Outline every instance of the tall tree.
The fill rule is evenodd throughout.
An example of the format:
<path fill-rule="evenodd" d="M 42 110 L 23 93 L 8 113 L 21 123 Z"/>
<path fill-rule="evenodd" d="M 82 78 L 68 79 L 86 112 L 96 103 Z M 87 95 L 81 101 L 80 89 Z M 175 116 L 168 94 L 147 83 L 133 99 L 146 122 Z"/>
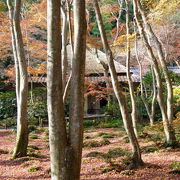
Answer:
<path fill-rule="evenodd" d="M 50 156 L 51 162 L 51 180 L 62 180 L 66 179 L 67 175 L 66 162 L 67 137 L 66 126 L 64 114 L 63 95 L 62 77 L 61 56 L 61 27 L 60 23 L 61 19 L 61 15 L 60 11 L 61 1 L 59 0 L 47 0 L 47 33 L 48 31 L 47 38 L 48 42 L 47 53 L 47 104 L 48 108 L 49 130 Z"/>
<path fill-rule="evenodd" d="M 85 0 L 77 1 L 79 0 L 74 0 L 74 48 L 73 52 L 74 52 L 72 68 L 72 73 L 71 90 L 70 94 L 71 100 L 70 111 L 69 126 L 68 133 L 66 130 L 66 123 L 64 115 L 63 94 L 62 74 L 61 59 L 61 29 L 60 22 L 61 14 L 60 10 L 61 2 L 58 0 L 48 0 L 48 52 L 47 73 L 48 77 L 47 88 L 48 88 L 47 93 L 48 98 L 47 101 L 48 105 L 49 127 L 50 152 L 51 162 L 51 179 L 56 180 L 69 180 L 73 179 L 77 180 L 80 179 L 81 159 L 82 152 L 83 132 L 83 127 L 84 85 L 85 58 L 86 38 L 86 28 L 85 5 Z"/>
<path fill-rule="evenodd" d="M 131 114 L 133 126 L 134 131 L 136 135 L 136 137 L 138 137 L 137 126 L 137 113 L 136 102 L 136 98 L 135 96 L 133 84 L 130 71 L 130 57 L 131 59 L 130 54 L 131 54 L 130 49 L 130 40 L 129 38 L 130 34 L 129 29 L 130 31 L 129 22 L 129 4 L 128 0 L 125 0 L 126 6 L 126 31 L 127 43 L 127 47 L 126 64 L 126 69 L 127 77 L 129 88 L 130 95 L 131 101 L 132 110 Z"/>
<path fill-rule="evenodd" d="M 151 26 L 148 22 L 144 11 L 141 5 L 139 0 L 137 1 L 138 5 L 138 8 L 142 17 L 143 22 L 145 26 L 145 28 L 149 37 L 149 38 L 153 39 L 156 49 L 158 53 L 158 55 L 161 65 L 165 79 L 167 88 L 167 114 L 169 122 L 170 123 L 172 123 L 173 115 L 173 94 L 172 85 L 170 77 L 168 73 L 168 69 L 166 63 L 165 57 L 162 46 L 161 42 L 159 40 L 155 34 Z"/>
<path fill-rule="evenodd" d="M 13 158 L 25 156 L 27 154 L 28 138 L 28 130 L 27 109 L 28 88 L 27 68 L 24 50 L 23 38 L 22 37 L 20 22 L 21 4 L 21 0 L 15 0 L 14 3 L 14 8 L 12 2 L 9 0 L 7 0 L 7 3 L 9 11 L 9 17 L 11 26 L 12 42 L 13 51 L 15 63 L 16 75 L 16 88 L 17 108 L 17 133 L 16 146 L 13 154 Z"/>
<path fill-rule="evenodd" d="M 138 142 L 136 136 L 134 132 L 131 118 L 129 115 L 128 108 L 125 100 L 125 96 L 123 95 L 121 87 L 120 87 L 116 71 L 113 59 L 112 51 L 111 50 L 108 43 L 103 23 L 99 6 L 97 0 L 93 0 L 93 5 L 95 10 L 96 16 L 97 21 L 103 45 L 104 50 L 107 58 L 109 69 L 111 75 L 113 88 L 118 101 L 122 116 L 125 128 L 129 138 L 132 148 L 132 162 L 130 166 L 133 167 L 137 167 L 142 165 L 143 163 L 142 159 L 141 158 L 141 154 Z"/>
<path fill-rule="evenodd" d="M 86 21 L 85 4 L 85 0 L 74 0 L 73 5 L 74 3 L 74 55 L 72 65 L 72 75 L 70 99 L 71 104 L 70 105 L 70 120 L 69 118 L 70 126 L 69 124 L 70 143 L 72 150 L 72 155 L 71 157 L 73 158 L 70 163 L 70 176 L 69 180 L 73 178 L 73 179 L 77 180 L 80 179 L 81 159 L 82 154 L 83 132 L 83 127 L 84 105 L 84 84 L 85 66 L 86 44 L 86 30 L 87 26 Z"/>
<path fill-rule="evenodd" d="M 143 38 L 145 46 L 146 46 L 147 52 L 151 60 L 151 63 L 153 67 L 156 79 L 157 87 L 157 100 L 159 104 L 161 110 L 163 122 L 166 139 L 167 144 L 172 145 L 176 142 L 176 140 L 173 128 L 171 123 L 169 123 L 166 106 L 165 107 L 164 100 L 163 91 L 162 80 L 160 75 L 160 71 L 157 60 L 154 54 L 148 38 L 144 28 L 140 20 L 138 10 L 138 4 L 137 0 L 133 0 L 134 6 L 134 13 L 137 25 L 140 33 Z"/>

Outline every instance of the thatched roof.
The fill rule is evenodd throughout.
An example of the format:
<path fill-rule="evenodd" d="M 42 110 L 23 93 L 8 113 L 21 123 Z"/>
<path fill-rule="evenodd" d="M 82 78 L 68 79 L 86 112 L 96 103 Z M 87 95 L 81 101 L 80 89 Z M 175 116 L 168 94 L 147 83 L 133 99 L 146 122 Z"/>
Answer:
<path fill-rule="evenodd" d="M 95 73 L 99 74 L 97 73 L 104 73 L 104 69 L 102 65 L 98 62 L 96 52 L 95 54 L 95 50 L 89 49 L 87 49 L 86 52 L 86 61 L 85 72 L 88 74 Z M 114 61 L 117 73 L 125 73 L 126 71 L 126 67 L 115 61 Z M 97 50 L 98 58 L 99 60 L 105 62 L 103 63 L 107 64 L 106 55 L 101 51 Z M 69 62 L 71 62 L 72 53 L 71 52 L 71 47 L 69 46 L 67 46 L 68 58 Z"/>
<path fill-rule="evenodd" d="M 103 77 L 95 77 L 91 76 L 93 77 L 85 77 L 85 81 L 92 82 L 104 82 L 108 79 L 107 78 Z M 31 81 L 35 83 L 46 83 L 47 79 L 47 77 L 35 77 L 31 76 L 33 77 L 29 77 L 29 82 L 31 82 Z M 120 82 L 127 82 L 127 76 L 118 76 L 119 83 Z M 135 82 L 139 82 L 139 78 L 135 76 L 132 76 L 132 81 Z M 109 80 L 111 80 L 111 77 L 109 77 Z"/>

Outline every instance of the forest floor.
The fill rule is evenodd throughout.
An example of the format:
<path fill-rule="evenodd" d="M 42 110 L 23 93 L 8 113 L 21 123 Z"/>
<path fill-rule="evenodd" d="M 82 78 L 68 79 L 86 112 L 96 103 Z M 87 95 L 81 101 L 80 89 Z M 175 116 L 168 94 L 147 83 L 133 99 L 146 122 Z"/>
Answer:
<path fill-rule="evenodd" d="M 165 180 L 176 179 L 176 180 L 180 179 L 180 175 L 173 171 L 179 168 L 180 156 L 180 149 L 163 148 L 158 146 L 158 141 L 153 140 L 146 136 L 140 138 L 140 145 L 142 149 L 142 158 L 145 163 L 145 165 L 139 169 L 129 170 L 125 168 L 125 164 L 127 164 L 129 159 L 130 147 L 127 136 L 126 136 L 125 132 L 117 128 L 109 128 L 105 129 L 96 129 L 86 130 L 84 136 L 84 143 L 81 176 L 81 180 L 131 180 L 135 179 L 150 180 L 154 179 L 159 180 L 161 179 Z M 33 179 L 37 180 L 50 179 L 50 160 L 49 155 L 48 134 L 47 129 L 42 131 L 37 131 L 30 133 L 30 138 L 28 150 L 28 157 L 20 158 L 13 160 L 11 158 L 12 154 L 12 150 L 15 144 L 15 135 L 12 130 L 0 130 L 0 180 L 29 180 Z"/>

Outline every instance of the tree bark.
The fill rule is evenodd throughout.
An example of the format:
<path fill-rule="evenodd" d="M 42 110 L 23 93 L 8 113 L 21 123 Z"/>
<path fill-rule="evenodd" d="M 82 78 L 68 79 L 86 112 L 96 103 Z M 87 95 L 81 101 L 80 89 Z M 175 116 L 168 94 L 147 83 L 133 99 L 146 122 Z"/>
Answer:
<path fill-rule="evenodd" d="M 62 1 L 61 9 L 63 22 L 62 27 L 62 73 L 63 87 L 63 91 L 64 91 L 66 86 L 67 80 L 65 79 L 67 79 L 66 75 L 67 77 L 68 60 L 67 55 L 67 44 L 68 28 L 68 21 L 67 12 L 66 1 Z"/>
<path fill-rule="evenodd" d="M 153 31 L 151 26 L 148 22 L 146 18 L 145 14 L 142 8 L 139 0 L 137 1 L 138 5 L 138 8 L 142 17 L 143 22 L 148 35 L 153 39 L 156 49 L 158 53 L 158 55 L 161 65 L 165 79 L 167 88 L 167 114 L 169 122 L 170 123 L 172 123 L 173 117 L 173 95 L 172 84 L 168 73 L 168 69 L 166 65 L 166 62 L 163 50 L 162 49 L 162 45 L 161 43 Z"/>
<path fill-rule="evenodd" d="M 61 2 L 58 0 L 47 0 L 47 33 L 48 31 L 47 37 L 48 41 L 47 54 L 48 55 L 47 60 L 47 103 L 48 109 L 49 131 L 50 157 L 51 161 L 51 180 L 66 180 L 67 176 L 66 158 L 67 152 L 67 136 L 65 119 L 64 115 L 63 94 L 62 78 L 61 55 L 61 28 L 60 19 L 61 15 L 60 10 Z"/>
<path fill-rule="evenodd" d="M 17 133 L 16 144 L 13 155 L 13 158 L 19 157 L 26 156 L 27 152 L 28 140 L 28 130 L 27 109 L 28 90 L 28 86 L 27 67 L 25 57 L 23 40 L 21 31 L 20 22 L 21 2 L 21 0 L 17 0 L 14 2 L 14 6 L 13 8 L 11 1 L 7 0 L 7 3 L 9 11 L 9 15 L 11 26 L 12 41 L 13 51 L 15 61 L 16 77 L 16 88 L 17 108 Z"/>
<path fill-rule="evenodd" d="M 105 32 L 99 6 L 97 0 L 93 0 L 93 5 L 95 10 L 96 16 L 97 21 L 100 33 L 103 46 L 107 59 L 110 72 L 111 75 L 113 88 L 118 101 L 122 116 L 124 124 L 124 126 L 128 135 L 132 148 L 132 160 L 131 167 L 137 167 L 143 164 L 143 162 L 141 158 L 141 154 L 138 142 L 134 132 L 132 123 L 131 119 L 129 115 L 128 108 L 125 100 L 125 96 L 123 95 L 122 90 L 119 84 L 115 67 L 113 59 L 112 53 L 109 46 Z"/>
<path fill-rule="evenodd" d="M 69 129 L 69 137 L 71 149 L 71 158 L 69 162 L 68 161 L 69 173 L 69 180 L 73 180 L 72 179 L 76 180 L 80 179 L 81 159 L 82 154 L 83 132 L 83 126 L 84 104 L 84 84 L 85 66 L 86 44 L 86 30 L 87 22 L 86 24 L 85 5 L 85 0 L 74 0 L 74 51 L 74 55 L 72 65 L 72 76 L 70 96 L 71 97 L 70 102 L 71 102 L 70 106 Z"/>
<path fill-rule="evenodd" d="M 146 46 L 147 52 L 151 60 L 152 65 L 154 70 L 157 84 L 157 100 L 159 104 L 161 110 L 164 127 L 165 137 L 166 135 L 166 141 L 168 145 L 174 145 L 175 141 L 176 143 L 175 136 L 172 126 L 169 122 L 168 119 L 166 105 L 165 107 L 163 95 L 162 82 L 160 75 L 160 72 L 157 60 L 153 52 L 146 34 L 144 28 L 139 19 L 138 14 L 138 9 L 137 0 L 133 0 L 134 8 L 134 13 L 137 25 L 140 33 L 144 40 L 145 46 Z"/>
<path fill-rule="evenodd" d="M 127 77 L 129 88 L 131 102 L 132 110 L 131 115 L 132 119 L 133 127 L 136 137 L 138 137 L 137 126 L 137 113 L 136 102 L 136 98 L 135 96 L 133 84 L 130 72 L 130 52 L 131 54 L 130 49 L 130 41 L 128 36 L 130 35 L 129 30 L 129 4 L 127 0 L 125 0 L 126 4 L 126 29 L 127 43 L 127 47 L 126 64 L 126 69 Z"/>

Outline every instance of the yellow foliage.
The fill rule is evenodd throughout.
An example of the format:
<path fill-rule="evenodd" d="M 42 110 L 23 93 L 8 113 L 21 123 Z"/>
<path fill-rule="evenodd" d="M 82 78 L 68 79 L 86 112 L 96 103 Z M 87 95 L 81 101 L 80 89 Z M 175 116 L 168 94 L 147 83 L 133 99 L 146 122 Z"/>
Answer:
<path fill-rule="evenodd" d="M 126 43 L 128 38 L 130 41 L 130 42 L 135 40 L 135 33 L 132 34 L 127 35 L 129 36 L 125 35 L 122 35 L 118 37 L 116 41 L 115 41 L 113 45 L 115 45 L 113 46 L 119 45 L 123 43 Z"/>
<path fill-rule="evenodd" d="M 180 1 L 178 0 L 159 0 L 154 9 L 151 10 L 152 14 L 151 12 L 151 20 L 155 23 L 161 23 L 163 19 L 164 20 L 167 20 L 178 12 L 180 8 Z"/>
<path fill-rule="evenodd" d="M 177 98 L 177 103 L 180 103 L 180 86 L 177 86 L 173 88 L 173 93 L 175 98 Z"/>

